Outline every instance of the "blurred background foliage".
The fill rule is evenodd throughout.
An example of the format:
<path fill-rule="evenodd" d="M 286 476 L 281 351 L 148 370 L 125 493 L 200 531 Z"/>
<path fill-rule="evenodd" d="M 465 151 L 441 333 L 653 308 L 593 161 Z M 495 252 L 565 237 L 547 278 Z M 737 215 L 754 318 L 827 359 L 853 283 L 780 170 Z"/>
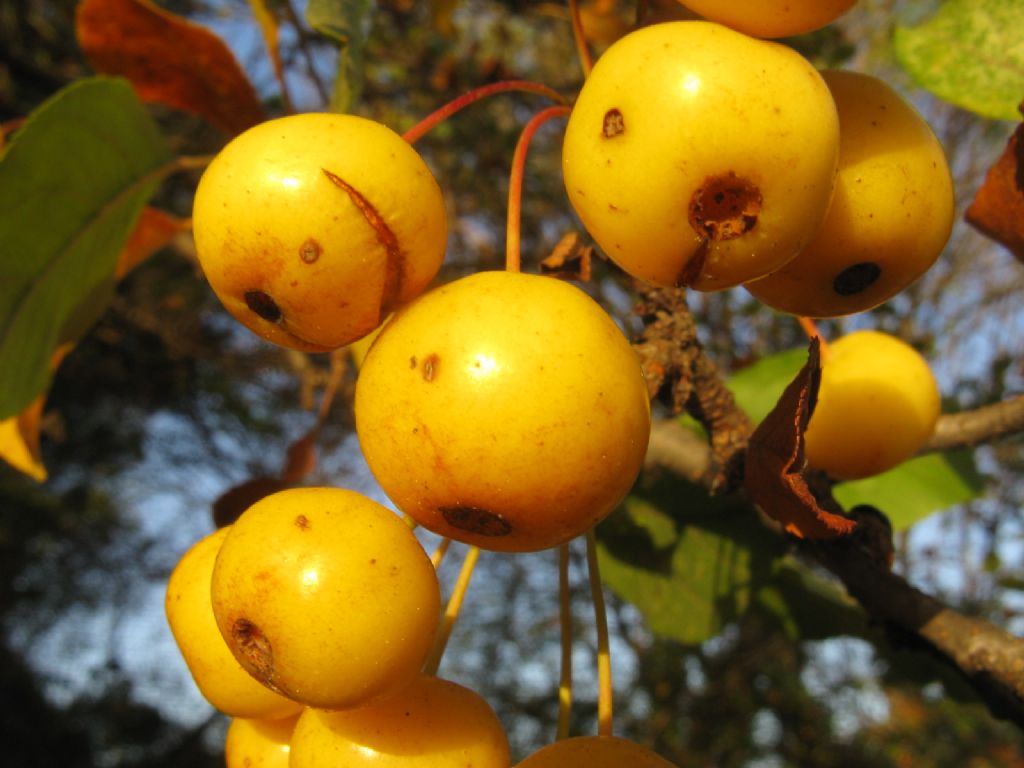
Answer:
<path fill-rule="evenodd" d="M 277 473 L 289 445 L 314 422 L 313 394 L 326 378 L 327 358 L 281 351 L 251 337 L 226 316 L 206 286 L 184 237 L 123 279 L 110 310 L 60 367 L 43 418 L 44 456 L 51 478 L 42 486 L 0 465 L 0 734 L 4 764 L 14 766 L 219 766 L 225 721 L 200 699 L 163 623 L 165 577 L 187 547 L 212 528 L 211 504 L 222 492 L 250 478 Z M 611 600 L 618 732 L 651 745 L 682 768 L 701 766 L 1024 766 L 1024 740 L 1016 729 L 998 721 L 951 680 L 908 674 L 906 653 L 897 664 L 861 638 L 794 640 L 769 611 L 744 612 L 705 643 L 685 645 L 655 636 L 631 604 Z M 477 85 L 507 78 L 531 78 L 571 94 L 581 81 L 564 3 L 529 0 L 378 0 L 372 15 L 364 91 L 355 109 L 401 131 L 443 103 Z M 977 406 L 1021 390 L 1024 379 L 1024 285 L 1019 262 L 960 224 L 939 264 L 908 291 L 871 313 L 822 324 L 827 337 L 861 326 L 888 329 L 924 348 L 937 371 L 949 411 Z M 483 693 L 503 718 L 518 758 L 553 738 L 557 709 L 558 619 L 554 553 L 485 556 L 441 671 Z M 933 516 L 898 537 L 897 567 L 916 584 L 969 614 L 983 616 L 1018 633 L 1024 628 L 1023 444 L 1019 437 L 974 451 L 987 485 L 982 498 Z M 453 232 L 443 277 L 502 266 L 508 168 L 519 129 L 538 105 L 536 96 L 506 95 L 475 106 L 431 133 L 419 146 L 447 192 Z M 862 0 L 852 13 L 826 30 L 791 41 L 818 65 L 852 67 L 882 76 L 913 100 L 946 145 L 964 207 L 1003 145 L 1013 125 L 982 120 L 915 90 L 890 53 L 893 24 L 918 19 L 937 3 L 909 0 Z M 90 72 L 73 39 L 74 0 L 5 0 L 0 7 L 0 122 L 21 118 L 60 87 Z M 705 346 L 727 373 L 804 342 L 798 325 L 737 290 L 691 297 Z M 568 231 L 576 229 L 560 181 L 558 127 L 548 125 L 538 136 L 529 160 L 523 215 L 523 251 L 528 270 Z M 214 28 L 226 38 L 272 109 L 281 109 L 273 76 L 245 0 L 171 0 L 160 5 Z M 381 498 L 359 457 L 351 422 L 351 369 L 318 441 L 319 463 L 309 482 L 352 486 Z M 321 109 L 337 54 L 326 39 L 288 33 L 282 49 L 299 109 Z M 596 705 L 591 617 L 579 552 L 574 552 L 577 688 L 576 732 L 592 732 Z M 196 118 L 164 109 L 153 110 L 176 152 L 214 152 L 226 138 Z M 630 328 L 631 285 L 599 259 L 590 289 Z M 593 43 L 599 48 L 629 26 L 633 2 L 591 3 Z M 183 217 L 189 213 L 196 175 L 167 183 L 155 203 Z M 647 0 L 653 13 L 672 15 L 675 2 Z M 447 562 L 440 575 L 450 585 L 457 566 Z"/>

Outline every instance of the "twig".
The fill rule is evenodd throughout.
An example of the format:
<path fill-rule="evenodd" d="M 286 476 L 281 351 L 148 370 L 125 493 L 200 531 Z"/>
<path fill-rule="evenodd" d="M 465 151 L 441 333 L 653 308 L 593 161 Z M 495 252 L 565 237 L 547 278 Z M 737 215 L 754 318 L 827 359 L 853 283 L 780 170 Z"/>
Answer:
<path fill-rule="evenodd" d="M 881 515 L 860 513 L 858 532 L 849 537 L 817 542 L 805 542 L 801 546 L 841 580 L 849 594 L 858 601 L 872 619 L 905 640 L 909 637 L 920 642 L 964 675 L 994 714 L 1024 726 L 1024 639 L 1016 637 L 984 620 L 963 615 L 910 585 L 903 577 L 890 571 L 885 554 L 879 552 L 879 542 L 887 539 L 886 533 L 878 530 Z"/>
<path fill-rule="evenodd" d="M 1018 395 L 1009 399 L 972 410 L 951 414 L 945 414 L 940 417 L 931 440 L 922 452 L 935 452 L 961 447 L 967 447 L 995 440 L 1012 434 L 1024 432 L 1024 395 Z"/>
<path fill-rule="evenodd" d="M 696 419 L 707 429 L 711 443 L 711 458 L 705 479 L 712 492 L 726 492 L 738 488 L 742 481 L 744 452 L 753 427 L 747 415 L 738 407 L 732 394 L 726 387 L 717 367 L 704 352 L 697 338 L 696 326 L 686 304 L 685 290 L 648 287 L 641 288 L 641 299 L 635 311 L 644 319 L 646 327 L 641 341 L 633 346 L 641 356 L 650 395 L 663 397 L 677 414 L 684 410 Z"/>
<path fill-rule="evenodd" d="M 800 542 L 800 549 L 833 573 L 872 619 L 900 639 L 922 645 L 964 676 L 993 714 L 1024 726 L 1024 639 L 1013 636 L 989 622 L 962 614 L 915 588 L 891 569 L 893 550 L 890 527 L 884 515 L 866 506 L 852 510 L 859 523 L 856 534 L 828 541 Z M 724 383 L 700 346 L 683 297 L 668 290 L 646 290 L 638 310 L 648 326 L 636 348 L 643 359 L 651 396 L 665 396 L 676 411 L 685 408 L 708 428 L 710 444 L 700 442 L 674 420 L 654 426 L 646 465 L 664 467 L 714 490 L 724 477 L 701 467 L 721 467 L 723 459 L 741 464 L 750 433 L 750 424 L 732 399 L 723 396 Z M 1018 396 L 993 406 L 942 417 L 929 450 L 974 444 L 1024 430 L 1024 397 Z M 827 483 L 813 482 L 821 506 L 838 509 Z M 707 414 L 709 400 L 714 418 L 703 419 Z"/>

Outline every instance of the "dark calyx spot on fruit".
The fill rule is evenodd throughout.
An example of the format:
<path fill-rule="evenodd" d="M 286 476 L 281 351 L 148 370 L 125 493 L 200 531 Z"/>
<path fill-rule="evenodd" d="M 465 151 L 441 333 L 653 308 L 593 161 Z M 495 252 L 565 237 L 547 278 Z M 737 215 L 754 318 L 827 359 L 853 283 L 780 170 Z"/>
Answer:
<path fill-rule="evenodd" d="M 322 249 L 319 243 L 314 238 L 309 238 L 300 245 L 299 253 L 300 257 L 304 263 L 311 264 L 317 261 L 321 254 Z"/>
<path fill-rule="evenodd" d="M 602 134 L 603 138 L 614 138 L 624 133 L 625 129 L 624 118 L 622 112 L 616 108 L 612 108 L 606 112 L 603 119 Z"/>
<path fill-rule="evenodd" d="M 689 204 L 689 221 L 694 230 L 703 236 L 715 241 L 734 239 L 750 231 L 756 225 L 762 206 L 762 196 L 758 187 L 748 180 L 730 172 L 722 175 L 708 177 L 693 195 Z"/>
<path fill-rule="evenodd" d="M 422 376 L 425 381 L 430 382 L 437 376 L 440 360 L 439 356 L 435 353 L 432 353 L 424 358 L 422 365 Z"/>
<path fill-rule="evenodd" d="M 247 619 L 240 618 L 235 620 L 231 628 L 231 633 L 235 649 L 240 656 L 239 660 L 248 671 L 266 684 L 273 685 L 275 672 L 272 647 L 268 639 L 256 625 Z"/>
<path fill-rule="evenodd" d="M 458 505 L 457 506 L 439 507 L 438 511 L 451 526 L 478 535 L 490 537 L 498 537 L 507 535 L 512 531 L 512 526 L 498 514 L 478 507 Z"/>
<path fill-rule="evenodd" d="M 882 269 L 878 264 L 871 262 L 861 262 L 850 266 L 839 273 L 833 281 L 833 290 L 841 296 L 851 296 L 861 293 L 875 283 L 881 275 Z"/>
<path fill-rule="evenodd" d="M 244 295 L 244 299 L 248 307 L 261 318 L 268 321 L 276 323 L 280 321 L 282 317 L 282 312 L 280 308 L 272 298 L 267 294 L 261 291 L 247 291 Z"/>
<path fill-rule="evenodd" d="M 326 169 L 321 170 L 330 182 L 345 192 L 369 225 L 373 229 L 377 239 L 386 251 L 386 268 L 385 281 L 381 299 L 381 318 L 393 310 L 398 303 L 405 278 L 406 259 L 397 237 L 373 204 L 354 187 L 336 174 Z"/>
<path fill-rule="evenodd" d="M 299 514 L 296 518 L 294 522 L 295 526 L 304 531 L 311 529 L 311 523 L 309 519 L 304 515 Z"/>

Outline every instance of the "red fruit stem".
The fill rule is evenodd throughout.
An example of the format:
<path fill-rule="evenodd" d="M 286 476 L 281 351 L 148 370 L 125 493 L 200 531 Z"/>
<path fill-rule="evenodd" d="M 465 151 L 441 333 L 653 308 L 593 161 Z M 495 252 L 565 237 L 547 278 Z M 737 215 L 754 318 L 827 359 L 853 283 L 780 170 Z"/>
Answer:
<path fill-rule="evenodd" d="M 569 11 L 572 25 L 574 39 L 581 66 L 585 77 L 588 77 L 593 68 L 593 58 L 588 46 L 583 28 L 580 12 L 578 0 L 568 0 Z"/>
<path fill-rule="evenodd" d="M 493 83 L 473 89 L 442 106 L 427 116 L 402 135 L 412 145 L 435 127 L 451 116 L 468 106 L 486 97 L 499 93 L 517 91 L 537 94 L 545 96 L 560 104 L 567 104 L 566 99 L 556 91 L 542 84 L 524 80 L 508 80 Z"/>
<path fill-rule="evenodd" d="M 541 125 L 551 118 L 568 115 L 572 109 L 566 105 L 556 105 L 545 109 L 535 114 L 525 126 L 515 147 L 509 181 L 507 212 L 506 253 L 506 271 L 519 272 L 521 268 L 521 208 L 523 180 L 528 149 L 534 135 Z"/>
<path fill-rule="evenodd" d="M 801 316 L 797 319 L 809 340 L 818 339 L 820 347 L 820 354 L 823 361 L 828 353 L 827 342 L 818 329 L 813 319 Z"/>
<path fill-rule="evenodd" d="M 572 623 L 569 581 L 569 543 L 559 546 L 559 590 L 561 645 L 561 667 L 559 691 L 559 711 L 556 740 L 568 738 L 572 701 Z"/>
<path fill-rule="evenodd" d="M 598 736 L 611 736 L 613 728 L 613 692 L 609 637 L 607 622 L 607 615 L 600 576 L 596 547 L 596 538 L 593 528 L 586 533 L 588 572 L 597 633 L 598 693 Z"/>

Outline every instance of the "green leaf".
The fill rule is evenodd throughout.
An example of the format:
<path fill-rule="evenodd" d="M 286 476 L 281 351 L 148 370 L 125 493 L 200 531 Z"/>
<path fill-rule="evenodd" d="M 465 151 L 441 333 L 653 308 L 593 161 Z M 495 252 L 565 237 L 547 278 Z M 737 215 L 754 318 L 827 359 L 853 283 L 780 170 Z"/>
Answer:
<path fill-rule="evenodd" d="M 339 53 L 336 76 L 331 102 L 332 110 L 339 112 L 348 112 L 359 97 L 364 79 L 364 56 L 366 39 L 368 34 L 373 0 L 309 0 L 306 12 L 306 21 L 316 30 L 334 39 L 338 45 Z"/>
<path fill-rule="evenodd" d="M 644 477 L 626 503 L 599 528 L 598 552 L 603 580 L 615 593 L 641 610 L 651 631 L 686 644 L 697 644 L 716 635 L 723 626 L 750 608 L 752 596 L 770 574 L 773 563 L 786 546 L 780 537 L 765 529 L 746 504 L 738 500 L 707 496 L 700 488 L 669 477 L 657 478 Z"/>
<path fill-rule="evenodd" d="M 727 385 L 735 397 L 738 405 L 744 410 L 755 424 L 760 423 L 774 407 L 785 389 L 807 361 L 808 353 L 806 348 L 796 348 L 764 358 L 738 372 L 728 380 Z"/>
<path fill-rule="evenodd" d="M 1024 98 L 1024 4 L 1018 0 L 946 0 L 930 20 L 913 28 L 896 27 L 893 40 L 896 56 L 918 84 L 945 100 L 983 116 L 997 119 L 1020 120 L 1018 106 Z"/>
<path fill-rule="evenodd" d="M 84 79 L 62 90 L 34 112 L 17 133 L 0 160 L 0 368 L 3 372 L 3 386 L 0 390 L 0 419 L 17 414 L 47 387 L 51 354 L 59 342 L 79 337 L 106 307 L 118 255 L 143 207 L 158 186 L 169 152 L 157 129 L 126 80 L 104 78 Z"/>
<path fill-rule="evenodd" d="M 896 531 L 905 530 L 918 521 L 934 513 L 977 498 L 982 492 L 985 485 L 983 477 L 977 471 L 971 450 L 962 450 L 943 454 L 929 454 L 912 459 L 887 472 L 870 478 L 838 484 L 833 491 L 835 498 L 847 509 L 860 504 L 869 504 L 883 511 Z"/>
<path fill-rule="evenodd" d="M 871 504 L 886 513 L 896 530 L 904 530 L 925 517 L 979 497 L 985 485 L 975 466 L 972 452 L 964 450 L 915 458 L 881 475 L 861 480 L 842 483 L 834 487 L 834 496 L 847 510 L 858 504 Z M 806 360 L 806 350 L 798 348 L 764 358 L 734 375 L 727 383 L 740 405 L 756 424 L 760 422 L 772 408 L 787 385 Z"/>
<path fill-rule="evenodd" d="M 863 611 L 838 583 L 816 574 L 790 555 L 777 560 L 771 577 L 756 595 L 757 606 L 776 619 L 791 639 L 815 640 L 841 636 L 868 637 L 868 621 Z"/>

